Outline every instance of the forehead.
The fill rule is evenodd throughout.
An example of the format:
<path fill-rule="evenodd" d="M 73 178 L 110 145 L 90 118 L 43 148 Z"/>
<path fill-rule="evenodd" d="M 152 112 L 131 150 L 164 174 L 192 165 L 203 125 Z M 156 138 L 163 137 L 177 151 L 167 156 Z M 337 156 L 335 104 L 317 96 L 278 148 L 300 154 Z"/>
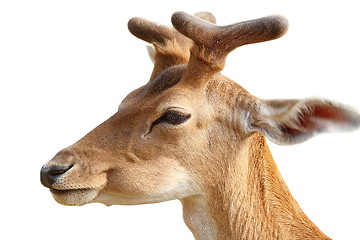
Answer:
<path fill-rule="evenodd" d="M 168 68 L 161 73 L 155 78 L 142 87 L 130 93 L 124 100 L 122 104 L 127 105 L 129 104 L 133 107 L 140 107 L 144 105 L 154 104 L 172 99 L 181 99 L 190 101 L 192 105 L 196 105 L 196 103 L 203 104 L 205 99 L 211 102 L 215 101 L 217 106 L 220 103 L 228 103 L 228 101 L 233 101 L 240 92 L 243 97 L 250 94 L 238 84 L 235 82 L 219 73 L 214 75 L 208 79 L 207 84 L 202 87 L 195 87 L 189 86 L 189 83 L 183 84 L 179 84 L 183 76 L 186 69 L 186 64 L 181 65 L 176 65 Z"/>
<path fill-rule="evenodd" d="M 177 65 L 168 68 L 161 73 L 154 79 L 138 89 L 130 93 L 123 101 L 119 107 L 119 109 L 125 109 L 127 110 L 132 109 L 135 111 L 141 109 L 151 109 L 158 108 L 159 105 L 166 106 L 170 105 L 173 103 L 184 103 L 185 105 L 189 105 L 187 100 L 191 100 L 194 96 L 196 92 L 187 88 L 183 86 L 178 85 L 182 77 L 186 67 L 186 65 Z"/>

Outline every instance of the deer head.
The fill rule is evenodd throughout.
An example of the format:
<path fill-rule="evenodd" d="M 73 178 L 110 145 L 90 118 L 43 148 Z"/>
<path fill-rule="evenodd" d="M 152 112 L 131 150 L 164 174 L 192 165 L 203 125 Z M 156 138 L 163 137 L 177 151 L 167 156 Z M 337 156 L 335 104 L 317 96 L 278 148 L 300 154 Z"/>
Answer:
<path fill-rule="evenodd" d="M 249 180 L 251 165 L 263 178 L 269 169 L 261 166 L 271 166 L 272 172 L 270 185 L 285 185 L 278 172 L 265 143 L 264 136 L 278 144 L 293 144 L 302 142 L 319 133 L 337 130 L 351 130 L 360 126 L 360 113 L 342 104 L 322 99 L 314 98 L 299 100 L 263 100 L 252 95 L 235 82 L 219 73 L 224 68 L 226 56 L 233 50 L 242 45 L 267 41 L 281 37 L 287 30 L 287 20 L 281 16 L 272 16 L 225 26 L 215 26 L 215 18 L 210 13 L 202 13 L 192 16 L 182 12 L 175 12 L 171 18 L 174 28 L 157 24 L 141 18 L 134 18 L 129 21 L 129 30 L 137 37 L 154 45 L 149 51 L 154 63 L 154 68 L 148 83 L 132 92 L 123 100 L 116 113 L 74 144 L 62 150 L 41 168 L 41 183 L 49 188 L 55 200 L 64 205 L 82 205 L 94 202 L 100 202 L 108 205 L 117 204 L 139 204 L 159 202 L 176 199 L 180 199 L 186 209 L 196 212 L 191 206 L 204 205 L 206 220 L 201 223 L 187 214 L 183 216 L 196 237 L 206 236 L 198 232 L 193 225 L 203 224 L 209 228 L 208 233 L 228 239 L 230 234 L 219 235 L 219 228 L 229 229 L 225 222 L 215 215 L 224 213 L 225 206 L 230 205 L 223 199 L 223 207 L 219 208 L 216 198 L 227 193 L 234 198 L 257 188 L 254 183 Z M 241 201 L 256 201 L 253 193 L 251 198 L 243 197 Z M 285 187 L 281 186 L 285 196 L 291 197 Z M 236 179 L 230 185 L 228 178 Z M 235 197 L 234 191 L 241 191 Z M 232 206 L 236 205 L 233 199 Z"/>

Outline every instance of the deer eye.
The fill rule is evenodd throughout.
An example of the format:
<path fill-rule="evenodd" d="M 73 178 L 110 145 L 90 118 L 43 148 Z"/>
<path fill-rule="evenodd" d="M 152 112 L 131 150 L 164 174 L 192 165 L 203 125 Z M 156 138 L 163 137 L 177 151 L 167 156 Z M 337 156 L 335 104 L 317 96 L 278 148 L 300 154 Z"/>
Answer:
<path fill-rule="evenodd" d="M 177 125 L 181 124 L 185 122 L 190 118 L 190 114 L 185 114 L 173 111 L 169 111 L 165 113 L 161 118 L 163 122 L 168 123 L 173 125 Z"/>
<path fill-rule="evenodd" d="M 190 114 L 186 114 L 178 112 L 178 111 L 171 110 L 166 112 L 163 115 L 154 122 L 153 122 L 152 126 L 154 126 L 161 123 L 165 123 L 173 125 L 178 125 L 183 123 L 187 121 L 191 116 Z"/>

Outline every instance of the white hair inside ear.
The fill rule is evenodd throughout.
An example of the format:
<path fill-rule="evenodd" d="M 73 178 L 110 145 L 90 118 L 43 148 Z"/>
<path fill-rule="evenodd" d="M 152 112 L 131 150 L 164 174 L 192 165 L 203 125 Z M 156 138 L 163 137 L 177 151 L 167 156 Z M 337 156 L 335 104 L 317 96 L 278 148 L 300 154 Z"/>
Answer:
<path fill-rule="evenodd" d="M 156 51 L 154 46 L 150 45 L 148 45 L 147 48 L 148 53 L 151 61 L 152 61 L 153 64 L 155 64 L 155 57 Z"/>
<path fill-rule="evenodd" d="M 360 113 L 348 106 L 336 102 L 318 98 L 310 98 L 301 100 L 269 100 L 263 101 L 258 105 L 258 110 L 252 113 L 250 129 L 263 133 L 266 136 L 272 141 L 281 145 L 288 145 L 302 142 L 320 133 L 329 132 L 337 132 L 353 130 L 360 127 Z"/>

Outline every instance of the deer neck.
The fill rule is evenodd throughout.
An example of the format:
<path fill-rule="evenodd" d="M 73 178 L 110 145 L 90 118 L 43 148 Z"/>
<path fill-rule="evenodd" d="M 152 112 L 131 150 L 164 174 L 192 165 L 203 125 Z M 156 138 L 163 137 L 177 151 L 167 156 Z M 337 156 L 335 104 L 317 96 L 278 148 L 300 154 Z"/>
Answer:
<path fill-rule="evenodd" d="M 266 143 L 265 138 L 260 134 L 254 134 L 244 143 L 235 161 L 227 160 L 228 166 L 222 171 L 223 176 L 218 176 L 208 191 L 202 195 L 193 196 L 182 200 L 185 222 L 193 233 L 196 239 L 249 239 L 328 239 L 311 221 L 302 211 L 296 201 L 292 196 L 279 172 Z"/>

